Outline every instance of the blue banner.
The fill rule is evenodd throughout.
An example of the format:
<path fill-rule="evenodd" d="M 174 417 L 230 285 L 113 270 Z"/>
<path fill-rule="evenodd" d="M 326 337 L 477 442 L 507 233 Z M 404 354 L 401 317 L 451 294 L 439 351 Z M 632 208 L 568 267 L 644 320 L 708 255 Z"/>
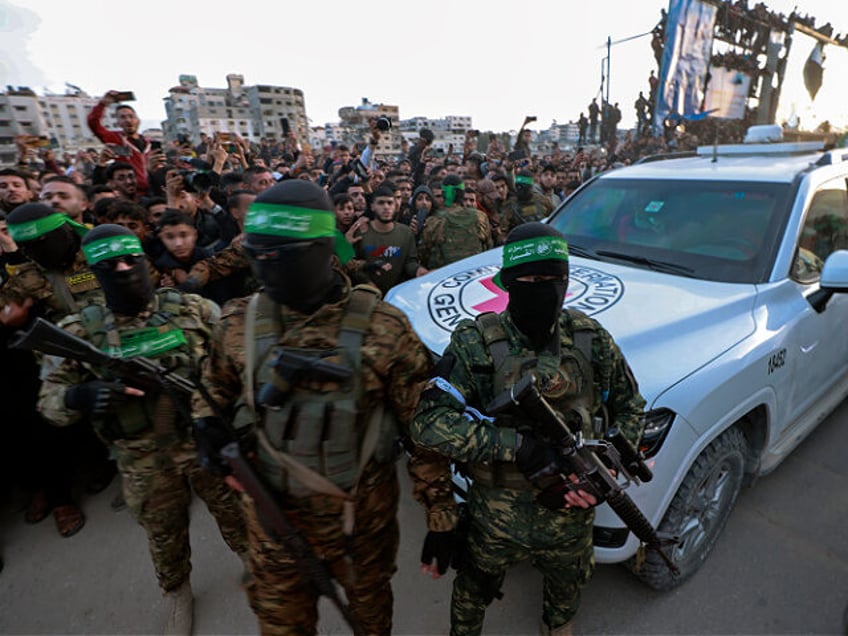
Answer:
<path fill-rule="evenodd" d="M 654 122 L 656 135 L 662 133 L 664 120 L 671 115 L 678 119 L 700 114 L 704 97 L 705 83 L 712 52 L 713 32 L 717 8 L 700 0 L 670 0 L 665 29 L 665 39 L 657 91 Z"/>

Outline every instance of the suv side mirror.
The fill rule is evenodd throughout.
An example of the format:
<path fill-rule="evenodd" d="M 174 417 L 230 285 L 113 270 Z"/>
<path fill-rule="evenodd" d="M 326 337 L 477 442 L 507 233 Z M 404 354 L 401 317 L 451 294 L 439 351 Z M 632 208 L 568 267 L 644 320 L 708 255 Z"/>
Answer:
<path fill-rule="evenodd" d="M 820 289 L 809 296 L 808 300 L 813 308 L 818 313 L 822 313 L 833 294 L 848 292 L 848 250 L 839 250 L 832 253 L 825 261 L 820 279 Z"/>

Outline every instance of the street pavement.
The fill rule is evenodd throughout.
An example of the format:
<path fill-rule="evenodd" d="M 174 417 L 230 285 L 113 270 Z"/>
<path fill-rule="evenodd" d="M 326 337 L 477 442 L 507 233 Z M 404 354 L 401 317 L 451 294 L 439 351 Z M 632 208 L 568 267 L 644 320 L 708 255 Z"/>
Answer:
<path fill-rule="evenodd" d="M 846 634 L 843 619 L 848 597 L 848 401 L 829 418 L 774 472 L 743 491 L 725 530 L 700 572 L 671 592 L 659 593 L 647 588 L 620 565 L 600 565 L 586 590 L 576 624 L 577 634 Z M 34 526 L 23 523 L 23 514 L 8 507 L 0 510 L 0 544 L 6 564 L 0 576 L 0 634 L 161 634 L 166 610 L 155 581 L 143 532 L 126 511 L 115 513 L 108 506 L 120 486 L 116 479 L 104 493 L 81 500 L 89 522 L 75 537 L 60 539 L 51 517 Z M 195 634 L 257 634 L 258 628 L 239 583 L 242 563 L 226 547 L 202 502 L 196 501 L 192 510 L 193 587 L 195 598 Z M 402 475 L 404 491 L 400 514 L 402 538 L 394 587 L 395 599 L 394 634 L 404 635 L 447 634 L 451 575 L 434 581 L 419 574 L 418 558 L 424 533 L 424 515 L 409 495 L 408 480 Z M 537 635 L 541 605 L 541 579 L 533 569 L 523 564 L 507 574 L 503 600 L 495 601 L 487 613 L 484 634 Z M 350 633 L 334 609 L 322 600 L 320 634 Z"/>

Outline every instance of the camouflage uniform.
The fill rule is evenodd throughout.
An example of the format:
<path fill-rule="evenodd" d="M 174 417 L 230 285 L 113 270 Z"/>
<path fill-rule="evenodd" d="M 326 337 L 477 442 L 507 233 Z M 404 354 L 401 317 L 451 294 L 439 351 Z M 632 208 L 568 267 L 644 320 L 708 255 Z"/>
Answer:
<path fill-rule="evenodd" d="M 531 369 L 539 377 L 547 400 L 561 412 L 568 412 L 576 389 L 591 374 L 593 387 L 584 390 L 590 413 L 607 412 L 609 425 L 616 425 L 634 443 L 641 434 L 644 402 L 624 358 L 608 333 L 594 320 L 572 309 L 560 315 L 560 354 L 536 354 L 523 334 L 517 330 L 508 311 L 496 316 L 510 352 L 500 370 L 495 370 L 495 361 L 475 321 L 462 321 L 455 331 L 437 371 L 460 393 L 455 395 L 433 386 L 423 393 L 410 431 L 415 442 L 436 449 L 458 464 L 465 464 L 473 480 L 467 501 L 471 521 L 468 539 L 470 566 L 460 569 L 454 583 L 451 612 L 452 635 L 480 634 L 486 607 L 502 584 L 507 567 L 527 558 L 544 576 L 543 619 L 554 628 L 568 622 L 577 610 L 581 588 L 590 578 L 594 566 L 592 540 L 593 509 L 566 509 L 552 511 L 535 502 L 539 491 L 516 469 L 517 432 L 531 429 L 532 423 L 498 418 L 495 422 L 470 420 L 463 414 L 462 397 L 469 405 L 482 410 L 495 398 L 500 386 L 508 387 Z M 574 366 L 575 332 L 591 332 L 592 371 L 586 374 L 579 365 Z M 594 438 L 600 433 L 587 421 L 583 433 Z"/>
<path fill-rule="evenodd" d="M 87 263 L 81 249 L 76 255 L 73 264 L 63 272 L 49 272 L 33 262 L 28 261 L 18 266 L 6 284 L 0 287 L 0 307 L 12 302 L 20 305 L 29 297 L 41 311 L 40 315 L 55 324 L 68 315 L 76 313 L 84 306 L 95 303 L 102 304 L 104 300 L 100 285 Z M 158 283 L 160 275 L 148 259 L 148 269 L 154 284 Z"/>
<path fill-rule="evenodd" d="M 225 541 L 233 551 L 243 555 L 247 549 L 245 526 L 237 496 L 221 478 L 213 476 L 200 468 L 187 424 L 178 417 L 176 406 L 166 394 L 128 399 L 108 421 L 94 423 L 95 429 L 114 447 L 123 481 L 124 497 L 131 512 L 147 533 L 150 550 L 159 584 L 165 592 L 176 588 L 186 581 L 190 573 L 189 512 L 192 497 L 191 488 L 204 500 L 217 522 Z M 196 295 L 182 295 L 175 290 L 160 290 L 147 310 L 133 317 L 114 315 L 118 334 L 150 326 L 157 316 L 162 316 L 172 328 L 180 328 L 189 343 L 179 349 L 195 365 L 204 354 L 210 333 L 209 325 L 215 322 L 219 313 L 217 305 Z M 53 425 L 64 426 L 74 423 L 81 414 L 64 406 L 66 389 L 92 379 L 94 374 L 81 363 L 71 359 L 62 359 L 45 378 L 39 395 L 39 410 Z M 101 347 L 105 345 L 106 334 L 90 334 L 82 315 L 76 313 L 59 323 L 68 331 Z M 161 297 L 166 293 L 181 299 L 179 309 L 162 313 Z M 125 432 L 127 420 L 146 422 L 130 435 Z"/>
<path fill-rule="evenodd" d="M 502 207 L 502 225 L 507 233 L 516 227 L 524 223 L 531 222 L 540 221 L 545 218 L 553 212 L 554 206 L 550 197 L 534 192 L 530 201 L 523 202 L 511 197 Z"/>
<path fill-rule="evenodd" d="M 22 304 L 27 298 L 31 298 L 35 305 L 43 305 L 43 316 L 55 324 L 64 317 L 78 311 L 80 307 L 90 303 L 102 303 L 104 299 L 98 282 L 87 264 L 81 249 L 77 254 L 74 262 L 66 271 L 59 273 L 47 272 L 30 260 L 16 268 L 16 272 L 0 290 L 0 307 L 9 303 Z"/>
<path fill-rule="evenodd" d="M 352 537 L 345 537 L 342 527 L 343 500 L 309 490 L 296 493 L 290 478 L 288 491 L 274 490 L 291 523 L 301 530 L 319 557 L 327 562 L 336 580 L 344 587 L 354 620 L 365 634 L 387 634 L 391 633 L 393 596 L 390 585 L 399 541 L 397 514 L 399 491 L 393 454 L 391 460 L 370 459 L 359 479 L 354 500 L 354 529 Z M 394 414 L 403 438 L 421 389 L 431 371 L 430 356 L 403 315 L 388 304 L 377 302 L 361 340 L 361 398 L 357 405 L 357 427 L 362 426 L 381 404 Z M 316 591 L 298 568 L 288 547 L 270 539 L 259 522 L 250 497 L 244 496 L 249 535 L 251 568 L 255 582 L 248 591 L 250 603 L 258 618 L 262 634 L 308 634 L 317 631 Z M 203 380 L 212 397 L 230 414 L 247 389 L 245 333 L 250 298 L 228 302 L 214 331 L 210 354 L 205 363 Z M 325 304 L 308 316 L 281 305 L 273 305 L 281 318 L 282 331 L 276 342 L 282 346 L 324 351 L 337 348 L 341 323 L 353 292 L 348 279 L 339 271 L 345 286 L 339 300 Z M 455 523 L 447 462 L 435 454 L 428 455 L 417 449 L 408 463 L 416 498 L 428 507 L 428 528 L 448 531 Z M 257 469 L 268 485 L 279 484 L 281 466 L 266 459 L 257 463 Z M 194 418 L 208 417 L 214 414 L 203 401 L 195 398 Z M 330 390 L 326 383 L 308 388 L 318 394 Z M 267 431 L 264 417 L 261 426 L 250 425 L 254 430 Z"/>
<path fill-rule="evenodd" d="M 239 240 L 234 239 L 230 245 L 209 257 L 194 264 L 189 272 L 188 277 L 196 282 L 197 288 L 201 288 L 210 282 L 215 281 L 244 270 L 250 270 L 250 264 Z M 256 288 L 255 280 L 252 284 Z"/>
<path fill-rule="evenodd" d="M 458 205 L 438 210 L 426 219 L 422 232 L 419 250 L 419 260 L 426 269 L 434 269 L 493 248 L 492 230 L 487 214 L 476 208 L 463 207 Z"/>

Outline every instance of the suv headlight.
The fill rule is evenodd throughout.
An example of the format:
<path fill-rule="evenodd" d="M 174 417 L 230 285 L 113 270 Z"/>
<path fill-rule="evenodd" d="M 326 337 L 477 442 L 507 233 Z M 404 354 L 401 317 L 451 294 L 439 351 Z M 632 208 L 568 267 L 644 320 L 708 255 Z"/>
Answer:
<path fill-rule="evenodd" d="M 656 455 L 659 451 L 666 438 L 676 414 L 668 408 L 660 408 L 649 411 L 645 416 L 645 427 L 640 441 L 639 448 L 643 455 L 647 459 Z"/>

